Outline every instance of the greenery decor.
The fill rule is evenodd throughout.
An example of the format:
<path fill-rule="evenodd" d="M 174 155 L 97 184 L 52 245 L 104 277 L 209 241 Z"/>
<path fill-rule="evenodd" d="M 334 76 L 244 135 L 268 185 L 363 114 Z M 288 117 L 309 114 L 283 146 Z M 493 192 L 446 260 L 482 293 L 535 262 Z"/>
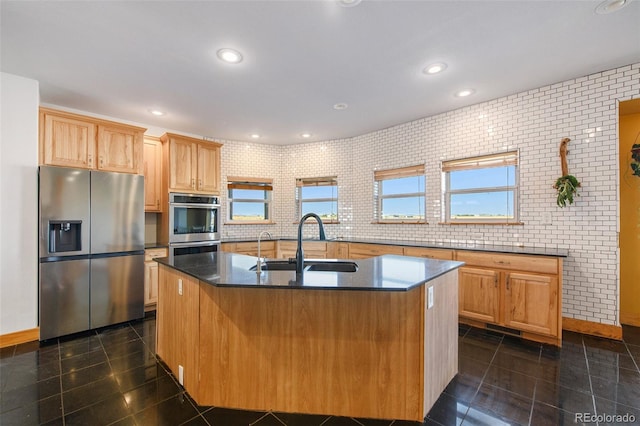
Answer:
<path fill-rule="evenodd" d="M 553 187 L 557 190 L 557 205 L 560 207 L 566 207 L 567 203 L 573 204 L 574 196 L 578 196 L 577 189 L 581 185 L 577 178 L 569 174 L 568 171 L 567 159 L 569 138 L 562 138 L 560 145 L 560 151 L 562 176 L 557 179 Z"/>
<path fill-rule="evenodd" d="M 554 188 L 557 189 L 557 205 L 560 207 L 566 207 L 567 203 L 572 204 L 574 200 L 574 196 L 578 196 L 577 189 L 581 185 L 577 178 L 571 175 L 566 175 L 557 179 Z"/>
<path fill-rule="evenodd" d="M 632 159 L 631 162 L 631 167 L 633 171 L 633 175 L 640 177 L 640 144 L 634 144 L 632 145 L 631 154 Z"/>

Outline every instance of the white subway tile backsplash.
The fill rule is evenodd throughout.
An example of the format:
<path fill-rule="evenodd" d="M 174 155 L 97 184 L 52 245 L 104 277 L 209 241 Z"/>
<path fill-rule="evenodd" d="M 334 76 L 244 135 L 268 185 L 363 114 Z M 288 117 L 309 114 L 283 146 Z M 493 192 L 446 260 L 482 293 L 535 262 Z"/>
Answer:
<path fill-rule="evenodd" d="M 619 290 L 617 244 L 618 210 L 617 178 L 618 174 L 617 136 L 618 102 L 640 97 L 640 63 L 553 84 L 351 138 L 298 145 L 278 146 L 222 140 L 222 179 L 225 186 L 227 175 L 274 178 L 274 225 L 225 225 L 224 236 L 256 238 L 260 231 L 266 229 L 279 236 L 294 236 L 297 230 L 295 222 L 295 178 L 338 175 L 340 224 L 326 226 L 328 236 L 394 239 L 421 241 L 465 242 L 480 234 L 487 244 L 518 245 L 568 249 L 570 254 L 564 261 L 563 316 L 611 324 L 618 324 L 618 296 Z M 440 164 L 442 160 L 490 153 L 514 148 L 520 149 L 521 206 L 522 226 L 497 226 L 485 225 L 447 226 L 439 223 L 442 214 Z M 373 170 L 426 163 L 428 225 L 381 225 L 373 223 Z M 553 183 L 560 174 L 559 143 L 563 137 L 570 137 L 568 161 L 569 171 L 583 183 L 575 205 L 562 209 L 556 207 Z M 311 225 L 305 228 L 305 235 L 314 236 L 317 229 Z"/>

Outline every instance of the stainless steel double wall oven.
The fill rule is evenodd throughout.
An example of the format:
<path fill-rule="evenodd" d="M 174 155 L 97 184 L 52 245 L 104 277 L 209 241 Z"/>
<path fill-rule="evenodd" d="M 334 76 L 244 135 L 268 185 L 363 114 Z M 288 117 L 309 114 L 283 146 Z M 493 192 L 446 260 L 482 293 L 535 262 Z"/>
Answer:
<path fill-rule="evenodd" d="M 206 195 L 170 193 L 169 204 L 169 256 L 173 256 L 187 254 L 209 252 L 215 252 L 220 250 L 220 204 L 218 196 Z"/>

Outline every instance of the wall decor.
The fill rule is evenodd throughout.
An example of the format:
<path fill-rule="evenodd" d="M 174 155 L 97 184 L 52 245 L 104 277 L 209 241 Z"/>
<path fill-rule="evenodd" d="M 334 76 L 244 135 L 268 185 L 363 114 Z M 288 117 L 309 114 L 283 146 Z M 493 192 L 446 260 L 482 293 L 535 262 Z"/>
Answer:
<path fill-rule="evenodd" d="M 567 138 L 562 138 L 560 145 L 560 151 L 562 176 L 557 179 L 553 187 L 557 190 L 557 205 L 560 207 L 566 207 L 567 204 L 573 204 L 574 196 L 578 196 L 577 188 L 581 186 L 580 182 L 578 181 L 576 177 L 569 174 L 568 169 L 567 159 L 566 157 L 568 153 L 568 144 L 571 139 Z"/>

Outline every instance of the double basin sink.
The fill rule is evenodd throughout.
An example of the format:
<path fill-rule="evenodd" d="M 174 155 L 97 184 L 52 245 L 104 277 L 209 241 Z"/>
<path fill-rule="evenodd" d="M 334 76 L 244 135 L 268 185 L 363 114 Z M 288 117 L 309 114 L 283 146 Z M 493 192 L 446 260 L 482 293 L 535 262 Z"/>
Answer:
<path fill-rule="evenodd" d="M 358 266 L 355 262 L 330 260 L 304 260 L 304 271 L 338 272 L 355 272 L 358 270 Z M 261 270 L 266 271 L 295 271 L 296 267 L 295 261 L 292 263 L 287 260 L 269 260 L 271 261 L 266 261 L 261 264 Z M 256 271 L 257 269 L 257 265 L 253 265 L 249 270 Z"/>

